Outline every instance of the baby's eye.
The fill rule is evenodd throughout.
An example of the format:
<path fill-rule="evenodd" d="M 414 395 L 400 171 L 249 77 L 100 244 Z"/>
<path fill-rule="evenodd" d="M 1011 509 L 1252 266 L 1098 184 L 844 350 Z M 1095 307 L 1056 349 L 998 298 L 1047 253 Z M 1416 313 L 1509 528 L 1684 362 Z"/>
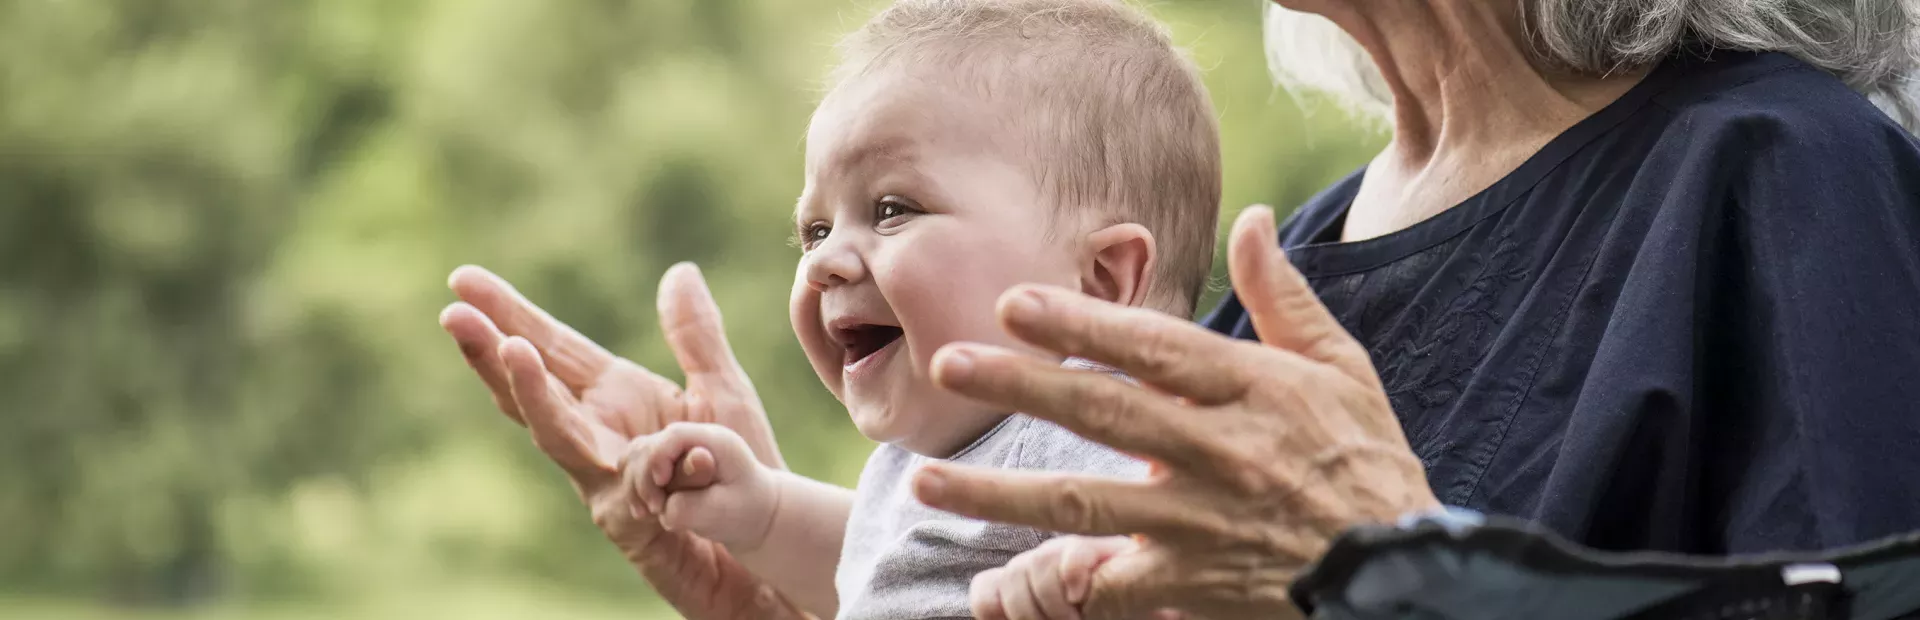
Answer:
<path fill-rule="evenodd" d="M 903 201 L 891 196 L 881 199 L 876 205 L 876 221 L 881 222 L 897 217 L 903 216 L 915 211 L 913 207 Z"/>
<path fill-rule="evenodd" d="M 799 236 L 799 240 L 802 250 L 810 249 L 828 237 L 831 232 L 831 228 L 824 224 L 820 223 L 816 223 L 805 226 Z"/>

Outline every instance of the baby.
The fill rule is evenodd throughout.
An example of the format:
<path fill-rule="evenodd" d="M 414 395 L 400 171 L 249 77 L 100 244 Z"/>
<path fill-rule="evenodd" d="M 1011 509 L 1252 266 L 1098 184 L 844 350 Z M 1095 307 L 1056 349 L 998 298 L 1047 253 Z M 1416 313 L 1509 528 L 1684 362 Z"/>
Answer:
<path fill-rule="evenodd" d="M 988 343 L 1044 354 L 1012 339 L 996 324 L 995 301 L 1015 283 L 1042 283 L 1071 288 L 1113 302 L 1189 316 L 1208 275 L 1216 229 L 1220 176 L 1217 127 L 1197 72 L 1151 19 L 1115 0 L 903 0 L 881 13 L 843 44 L 844 59 L 806 137 L 805 184 L 794 219 L 801 255 L 790 306 L 792 325 L 813 367 L 865 436 L 879 442 L 853 493 L 761 466 L 738 436 L 720 426 L 680 424 L 634 442 L 622 464 L 629 485 L 667 528 L 689 531 L 725 545 L 741 562 L 811 613 L 842 618 L 968 618 L 970 580 L 1046 543 L 1051 533 L 963 518 L 917 504 L 907 485 L 915 467 L 934 458 L 982 466 L 1143 477 L 1147 465 L 1040 420 L 982 405 L 937 388 L 928 377 L 935 350 L 955 340 Z M 1056 616 L 1072 616 L 1097 557 L 1069 562 L 1021 562 L 997 573 L 1008 583 L 1040 583 L 1020 599 Z M 667 492 L 674 470 L 697 462 L 715 467 L 710 487 Z M 1101 372 L 1093 363 L 1062 359 L 1063 363 Z"/>

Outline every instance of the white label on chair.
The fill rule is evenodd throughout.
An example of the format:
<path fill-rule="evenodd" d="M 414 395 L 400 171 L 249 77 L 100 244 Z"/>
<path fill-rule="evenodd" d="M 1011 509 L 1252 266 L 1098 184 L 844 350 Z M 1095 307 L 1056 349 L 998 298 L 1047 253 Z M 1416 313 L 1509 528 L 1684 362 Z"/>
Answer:
<path fill-rule="evenodd" d="M 1829 564 L 1794 564 L 1782 567 L 1782 578 L 1786 586 L 1793 586 L 1810 583 L 1841 583 L 1841 572 L 1836 566 Z"/>

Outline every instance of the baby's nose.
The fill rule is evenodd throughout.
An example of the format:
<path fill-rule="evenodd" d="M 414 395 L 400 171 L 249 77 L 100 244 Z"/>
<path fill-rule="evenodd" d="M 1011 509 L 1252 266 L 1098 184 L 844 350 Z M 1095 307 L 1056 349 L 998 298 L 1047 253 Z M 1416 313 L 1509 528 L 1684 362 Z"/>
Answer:
<path fill-rule="evenodd" d="M 860 255 L 845 243 L 838 243 L 831 237 L 806 254 L 807 266 L 807 276 L 810 286 L 818 291 L 824 291 L 830 288 L 854 282 L 864 277 L 864 266 Z"/>

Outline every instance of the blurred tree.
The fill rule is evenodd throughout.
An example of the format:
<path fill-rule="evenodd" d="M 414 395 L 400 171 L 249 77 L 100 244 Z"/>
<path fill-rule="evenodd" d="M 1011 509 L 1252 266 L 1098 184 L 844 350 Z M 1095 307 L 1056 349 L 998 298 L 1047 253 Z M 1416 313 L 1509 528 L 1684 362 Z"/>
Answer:
<path fill-rule="evenodd" d="M 0 438 L 0 582 L 56 587 L 103 586 L 106 594 L 131 600 L 185 602 L 218 592 L 223 577 L 217 519 L 222 500 L 236 494 L 279 488 L 316 473 L 354 474 L 409 440 L 405 426 L 364 406 L 373 378 L 372 351 L 347 315 L 326 306 L 307 307 L 297 320 L 271 325 L 250 317 L 252 288 L 295 222 L 297 198 L 385 114 L 382 88 L 313 69 L 306 39 L 287 36 L 313 6 L 298 3 L 172 2 L 74 3 L 27 0 L 0 5 L 0 216 L 0 394 L 6 394 L 6 430 Z"/>

